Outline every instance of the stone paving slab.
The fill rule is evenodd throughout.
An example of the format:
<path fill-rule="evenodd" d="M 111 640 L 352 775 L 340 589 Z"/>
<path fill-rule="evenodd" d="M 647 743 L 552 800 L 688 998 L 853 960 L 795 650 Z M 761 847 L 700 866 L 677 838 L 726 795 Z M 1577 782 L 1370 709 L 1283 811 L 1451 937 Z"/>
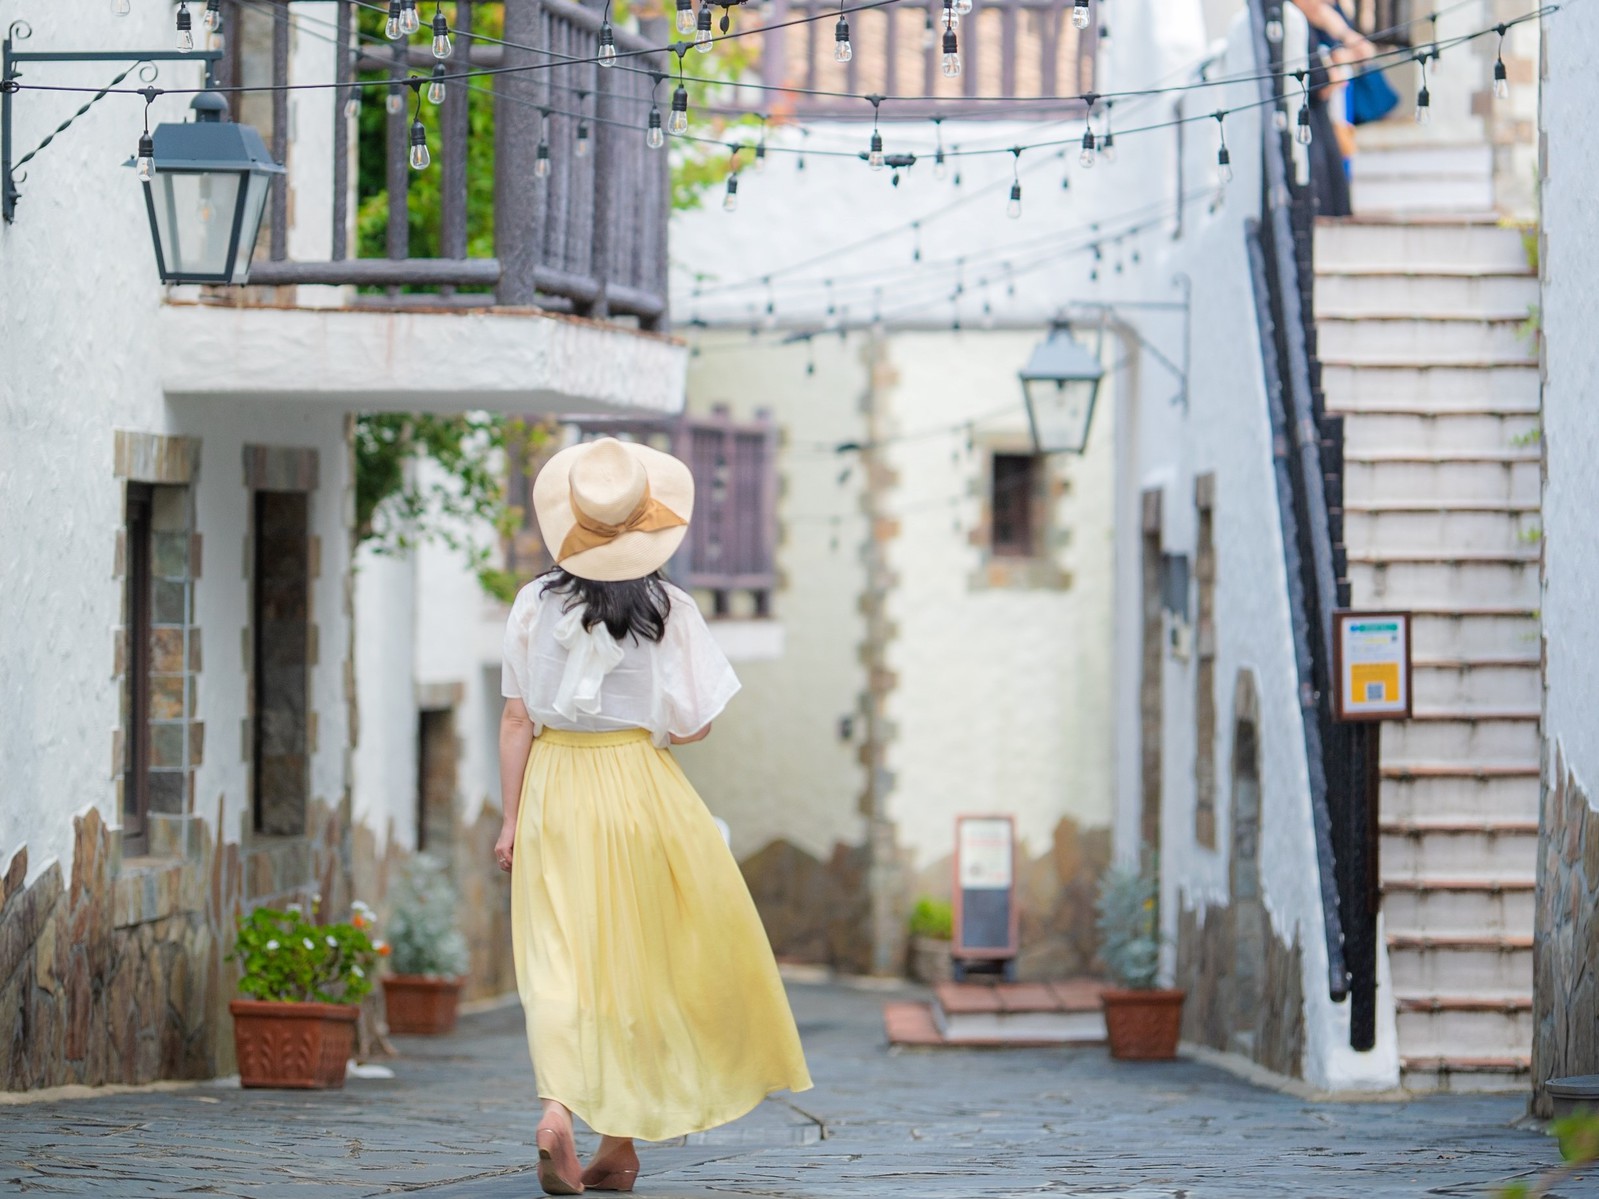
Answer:
<path fill-rule="evenodd" d="M 1557 1160 L 1549 1139 L 1512 1126 L 1526 1106 L 1520 1097 L 1435 1097 L 1394 1104 L 1311 1102 L 1257 1087 L 1200 1063 L 1115 1064 L 1101 1048 L 892 1051 L 882 1041 L 882 991 L 799 984 L 790 989 L 817 1087 L 801 1095 L 770 1101 L 728 1128 L 642 1151 L 644 1174 L 636 1193 L 656 1199 L 826 1198 L 1015 1199 L 1034 1196 L 1133 1199 L 1386 1199 L 1391 1196 L 1480 1196 L 1493 1181 L 1529 1175 Z M 0 1107 L 0 1194 L 130 1197 L 207 1195 L 252 1199 L 362 1199 L 413 1194 L 429 1199 L 523 1199 L 538 1194 L 530 1146 L 537 1115 L 519 1008 L 467 1016 L 456 1034 L 440 1039 L 403 1038 L 393 1080 L 352 1079 L 342 1093 L 255 1092 L 219 1085 Z M 1561 1199 L 1599 1199 L 1599 1176 L 1555 1191 Z"/>

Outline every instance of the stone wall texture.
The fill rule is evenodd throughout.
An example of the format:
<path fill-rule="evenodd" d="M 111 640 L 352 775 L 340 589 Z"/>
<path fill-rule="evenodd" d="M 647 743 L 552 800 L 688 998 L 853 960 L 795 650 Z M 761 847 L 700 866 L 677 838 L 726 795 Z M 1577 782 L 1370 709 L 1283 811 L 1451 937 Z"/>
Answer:
<path fill-rule="evenodd" d="M 1183 1039 L 1225 1052 L 1241 1054 L 1273 1072 L 1293 1078 L 1303 1077 L 1305 1034 L 1301 952 L 1297 940 L 1291 947 L 1276 936 L 1262 908 L 1248 904 L 1182 911 L 1179 916 L 1176 985 L 1187 992 L 1183 1016 Z"/>
<path fill-rule="evenodd" d="M 1552 1078 L 1599 1073 L 1599 942 L 1599 817 L 1557 749 L 1553 751 L 1553 775 L 1546 774 L 1540 823 L 1541 854 L 1538 866 L 1534 952 L 1533 1114 L 1546 1119 L 1554 1113 L 1545 1085 Z"/>

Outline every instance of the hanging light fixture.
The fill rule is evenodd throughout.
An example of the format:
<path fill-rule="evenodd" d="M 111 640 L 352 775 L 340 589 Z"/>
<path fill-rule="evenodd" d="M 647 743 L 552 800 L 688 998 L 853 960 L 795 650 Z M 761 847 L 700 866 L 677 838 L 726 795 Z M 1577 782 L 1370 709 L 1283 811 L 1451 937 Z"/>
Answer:
<path fill-rule="evenodd" d="M 1045 341 L 1036 347 L 1019 375 L 1036 454 L 1085 452 L 1097 393 L 1105 371 L 1098 355 L 1077 341 L 1066 321 L 1055 321 Z"/>

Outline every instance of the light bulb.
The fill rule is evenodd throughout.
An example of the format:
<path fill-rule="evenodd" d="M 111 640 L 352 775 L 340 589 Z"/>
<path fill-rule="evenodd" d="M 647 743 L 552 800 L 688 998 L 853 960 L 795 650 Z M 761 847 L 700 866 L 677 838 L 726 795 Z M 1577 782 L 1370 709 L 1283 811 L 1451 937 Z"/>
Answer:
<path fill-rule="evenodd" d="M 152 136 L 147 131 L 139 139 L 136 161 L 136 172 L 139 179 L 146 183 L 150 182 L 154 167 L 153 158 L 154 149 Z"/>
<path fill-rule="evenodd" d="M 958 48 L 957 35 L 953 29 L 945 29 L 942 40 L 942 48 L 941 67 L 943 76 L 947 78 L 956 78 L 961 74 L 962 66 Z"/>
<path fill-rule="evenodd" d="M 386 111 L 391 115 L 399 115 L 403 113 L 405 106 L 403 93 L 399 84 L 391 84 L 385 102 Z"/>
<path fill-rule="evenodd" d="M 581 119 L 577 127 L 574 151 L 576 157 L 581 158 L 587 157 L 590 145 L 590 128 L 586 119 Z"/>
<path fill-rule="evenodd" d="M 679 85 L 674 92 L 671 107 L 671 112 L 667 126 L 668 131 L 675 135 L 681 135 L 688 132 L 688 95 L 684 86 Z"/>
<path fill-rule="evenodd" d="M 1012 186 L 1007 207 L 1007 216 L 1012 219 L 1019 219 L 1022 213 L 1021 192 L 1021 186 L 1019 181 L 1015 181 Z"/>
<path fill-rule="evenodd" d="M 111 8 L 114 16 L 128 16 L 131 12 L 131 0 L 112 0 Z"/>
<path fill-rule="evenodd" d="M 220 28 L 222 23 L 220 9 L 220 0 L 207 0 L 205 11 L 203 17 L 203 27 L 208 31 L 214 32 Z"/>
<path fill-rule="evenodd" d="M 194 50 L 194 40 L 192 30 L 192 18 L 186 3 L 182 3 L 179 8 L 176 15 L 176 47 L 178 51 L 187 53 Z"/>
<path fill-rule="evenodd" d="M 1501 57 L 1496 60 L 1493 70 L 1493 91 L 1496 98 L 1500 100 L 1508 100 L 1510 95 L 1506 65 Z"/>
<path fill-rule="evenodd" d="M 1079 30 L 1086 29 L 1090 22 L 1090 15 L 1089 0 L 1074 0 L 1074 4 L 1071 17 L 1072 25 Z"/>
<path fill-rule="evenodd" d="M 1300 106 L 1297 118 L 1296 139 L 1300 145 L 1307 145 L 1311 144 L 1313 136 L 1310 105 L 1306 102 Z"/>
<path fill-rule="evenodd" d="M 550 148 L 547 141 L 541 138 L 536 150 L 536 155 L 534 167 L 534 175 L 538 178 L 547 178 L 551 172 Z"/>
<path fill-rule="evenodd" d="M 850 29 L 846 16 L 840 15 L 835 27 L 835 38 L 834 57 L 836 62 L 847 63 L 852 59 L 853 53 L 850 37 Z"/>
<path fill-rule="evenodd" d="M 1092 169 L 1096 161 L 1096 140 L 1092 128 L 1085 130 L 1081 145 L 1081 152 L 1079 156 L 1079 164 L 1086 169 Z"/>
<path fill-rule="evenodd" d="M 930 12 L 925 16 L 923 36 L 923 50 L 931 50 L 936 44 L 936 32 L 932 16 Z"/>
<path fill-rule="evenodd" d="M 426 96 L 429 102 L 437 106 L 444 102 L 446 95 L 446 86 L 444 80 L 446 69 L 442 63 L 436 63 L 426 92 Z"/>
<path fill-rule="evenodd" d="M 728 177 L 723 204 L 724 211 L 731 212 L 736 211 L 738 204 L 738 176 L 735 172 Z"/>
<path fill-rule="evenodd" d="M 384 28 L 385 36 L 390 40 L 399 40 L 403 35 L 400 0 L 390 0 Z"/>
<path fill-rule="evenodd" d="M 694 43 L 697 50 L 703 53 L 708 53 L 713 45 L 712 24 L 712 17 L 710 0 L 701 0 L 696 20 Z"/>
<path fill-rule="evenodd" d="M 757 145 L 754 152 L 753 169 L 758 173 L 763 173 L 767 165 L 767 147 L 764 137 Z"/>
<path fill-rule="evenodd" d="M 1416 124 L 1427 127 L 1431 122 L 1430 91 L 1424 84 L 1418 93 L 1415 115 Z"/>
<path fill-rule="evenodd" d="M 1273 124 L 1277 132 L 1281 133 L 1288 131 L 1289 121 L 1288 113 L 1285 107 L 1274 107 L 1273 112 Z"/>
<path fill-rule="evenodd" d="M 955 6 L 955 10 L 958 15 L 963 16 L 969 15 L 973 8 L 973 0 L 956 0 Z"/>
<path fill-rule="evenodd" d="M 442 11 L 436 11 L 432 21 L 432 38 L 431 47 L 434 57 L 441 60 L 447 58 L 451 54 L 452 44 L 449 34 L 447 21 Z"/>
<path fill-rule="evenodd" d="M 956 6 L 956 0 L 942 0 L 941 23 L 945 29 L 954 29 L 959 27 L 960 13 Z"/>
<path fill-rule="evenodd" d="M 350 120 L 358 119 L 362 106 L 362 96 L 359 87 L 351 90 L 344 109 L 345 117 Z"/>
<path fill-rule="evenodd" d="M 414 34 L 420 27 L 420 17 L 417 7 L 416 0 L 402 0 L 400 21 L 402 32 L 406 35 Z"/>
<path fill-rule="evenodd" d="M 664 145 L 665 137 L 662 122 L 661 114 L 658 107 L 652 107 L 649 116 L 646 137 L 646 145 L 652 149 L 659 149 Z"/>
<path fill-rule="evenodd" d="M 936 151 L 934 159 L 933 175 L 936 180 L 942 180 L 948 175 L 945 152 L 941 146 Z"/>
<path fill-rule="evenodd" d="M 1284 35 L 1284 27 L 1280 17 L 1275 15 L 1267 20 L 1265 30 L 1268 41 L 1275 45 L 1282 42 Z"/>
<path fill-rule="evenodd" d="M 607 22 L 602 27 L 599 36 L 599 42 L 597 60 L 601 67 L 611 68 L 615 66 L 617 58 L 617 52 L 614 39 L 614 31 Z"/>
<path fill-rule="evenodd" d="M 1217 159 L 1219 180 L 1224 184 L 1230 183 L 1234 177 L 1234 173 L 1230 158 L 1230 152 L 1225 144 L 1219 147 Z"/>
<path fill-rule="evenodd" d="M 422 170 L 428 167 L 430 163 L 430 156 L 427 144 L 426 130 L 419 118 L 412 122 L 410 133 L 410 142 L 409 163 L 413 169 Z"/>
<path fill-rule="evenodd" d="M 200 222 L 208 225 L 214 220 L 215 210 L 212 201 L 211 183 L 209 175 L 201 175 L 198 187 L 198 202 L 197 215 Z"/>
<path fill-rule="evenodd" d="M 676 0 L 676 27 L 679 33 L 686 34 L 693 33 L 695 26 L 695 17 L 692 0 Z"/>
<path fill-rule="evenodd" d="M 884 165 L 883 141 L 880 133 L 874 130 L 871 136 L 868 158 L 869 167 L 874 171 L 880 171 Z"/>
<path fill-rule="evenodd" d="M 1099 144 L 1099 154 L 1104 163 L 1108 165 L 1114 163 L 1117 158 L 1117 151 L 1115 145 L 1113 132 L 1108 130 Z"/>

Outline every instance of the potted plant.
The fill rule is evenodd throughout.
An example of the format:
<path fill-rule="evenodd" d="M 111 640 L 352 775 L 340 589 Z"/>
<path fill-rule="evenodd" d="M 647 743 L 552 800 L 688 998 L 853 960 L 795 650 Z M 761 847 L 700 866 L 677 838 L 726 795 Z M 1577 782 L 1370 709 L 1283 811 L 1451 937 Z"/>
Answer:
<path fill-rule="evenodd" d="M 391 974 L 383 978 L 387 1023 L 391 1033 L 434 1034 L 447 1033 L 455 1026 L 460 990 L 470 959 L 466 942 L 456 924 L 456 897 L 440 862 L 425 853 L 411 860 L 403 870 L 393 896 L 393 910 L 388 923 Z"/>
<path fill-rule="evenodd" d="M 1170 1060 L 1177 1056 L 1184 991 L 1157 987 L 1160 941 L 1157 926 L 1157 883 L 1151 875 L 1123 868 L 1112 868 L 1102 879 L 1096 905 L 1102 958 L 1116 986 L 1101 993 L 1111 1057 L 1126 1060 Z"/>
<path fill-rule="evenodd" d="M 237 943 L 230 957 L 242 963 L 241 997 L 230 1002 L 241 1083 L 245 1087 L 302 1088 L 342 1088 L 353 1045 L 360 1001 L 372 989 L 371 973 L 382 943 L 373 943 L 366 930 L 370 923 L 359 910 L 351 922 L 321 925 L 313 923 L 298 904 L 279 910 L 262 906 L 239 918 Z"/>
<path fill-rule="evenodd" d="M 949 981 L 952 976 L 951 944 L 953 932 L 953 912 L 949 902 L 922 896 L 916 902 L 909 917 L 910 953 L 910 972 L 915 979 L 928 984 Z"/>

